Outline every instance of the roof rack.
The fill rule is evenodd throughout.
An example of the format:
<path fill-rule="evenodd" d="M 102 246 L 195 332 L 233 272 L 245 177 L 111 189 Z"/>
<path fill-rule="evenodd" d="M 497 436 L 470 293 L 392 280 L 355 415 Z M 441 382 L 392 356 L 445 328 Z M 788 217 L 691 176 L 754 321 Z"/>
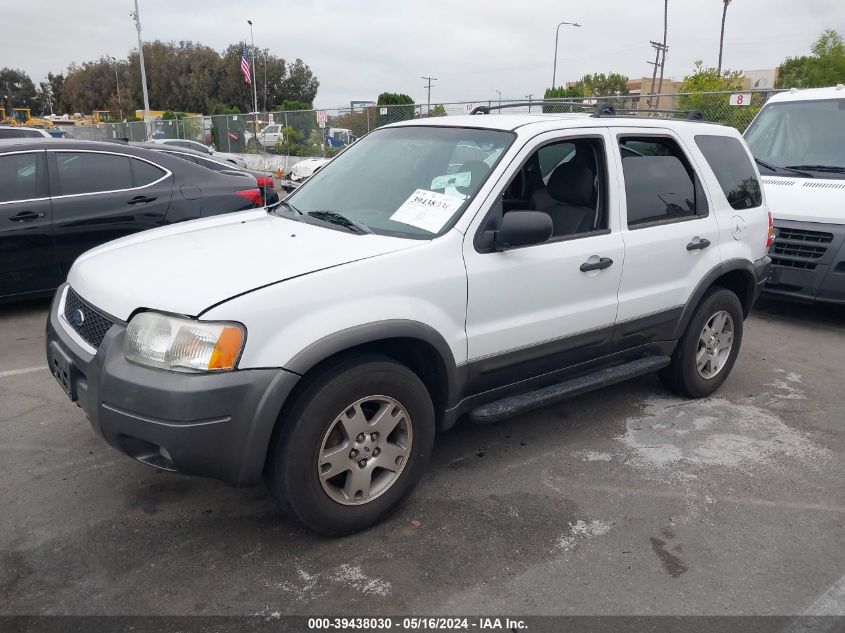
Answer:
<path fill-rule="evenodd" d="M 617 108 L 609 102 L 587 103 L 580 101 L 571 101 L 552 99 L 544 99 L 483 106 L 478 106 L 471 111 L 471 115 L 489 114 L 493 110 L 499 110 L 538 105 L 549 105 L 579 108 L 585 110 L 592 110 L 592 117 L 598 118 L 605 117 L 632 116 L 646 114 L 683 114 L 688 121 L 704 121 L 704 114 L 700 110 L 654 109 Z"/>

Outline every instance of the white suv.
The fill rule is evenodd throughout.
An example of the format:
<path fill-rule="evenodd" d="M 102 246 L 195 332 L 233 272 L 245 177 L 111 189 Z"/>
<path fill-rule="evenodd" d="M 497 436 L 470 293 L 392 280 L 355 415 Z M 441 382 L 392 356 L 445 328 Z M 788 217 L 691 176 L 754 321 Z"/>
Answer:
<path fill-rule="evenodd" d="M 245 212 L 170 226 L 112 242 L 80 256 L 55 298 L 48 323 L 47 360 L 63 389 L 85 410 L 94 428 L 114 447 L 157 468 L 213 477 L 241 486 L 256 484 L 263 474 L 271 490 L 315 531 L 348 534 L 378 522 L 411 491 L 426 467 L 436 432 L 450 428 L 462 414 L 481 424 L 540 407 L 579 393 L 657 370 L 669 388 L 693 398 L 709 395 L 727 378 L 740 349 L 744 322 L 771 267 L 765 251 L 772 232 L 752 157 L 735 129 L 698 122 L 614 116 L 504 114 L 415 120 L 378 129 L 336 157 L 276 209 Z"/>

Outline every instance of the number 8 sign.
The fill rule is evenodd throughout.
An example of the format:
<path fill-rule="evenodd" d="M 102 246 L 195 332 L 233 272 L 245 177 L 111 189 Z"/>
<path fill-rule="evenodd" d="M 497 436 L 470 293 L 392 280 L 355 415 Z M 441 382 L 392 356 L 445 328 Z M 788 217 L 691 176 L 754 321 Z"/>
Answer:
<path fill-rule="evenodd" d="M 751 103 L 751 93 L 740 93 L 736 94 L 732 94 L 730 97 L 730 105 L 735 106 L 749 106 Z"/>

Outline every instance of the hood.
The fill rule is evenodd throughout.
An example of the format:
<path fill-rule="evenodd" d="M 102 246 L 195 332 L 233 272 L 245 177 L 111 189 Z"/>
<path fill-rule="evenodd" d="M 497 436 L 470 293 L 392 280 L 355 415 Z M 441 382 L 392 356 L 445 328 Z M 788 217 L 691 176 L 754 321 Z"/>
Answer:
<path fill-rule="evenodd" d="M 331 267 L 419 245 L 421 241 L 368 234 L 362 235 L 308 224 L 270 214 L 263 210 L 254 210 L 177 224 L 148 231 L 113 241 L 85 253 L 73 265 L 67 280 L 77 293 L 93 305 L 124 321 L 137 309 L 141 307 L 195 316 L 211 306 L 234 296 L 263 286 Z"/>
<path fill-rule="evenodd" d="M 767 203 L 775 219 L 836 224 L 845 224 L 845 179 L 798 178 L 766 176 L 761 178 L 765 192 Z"/>

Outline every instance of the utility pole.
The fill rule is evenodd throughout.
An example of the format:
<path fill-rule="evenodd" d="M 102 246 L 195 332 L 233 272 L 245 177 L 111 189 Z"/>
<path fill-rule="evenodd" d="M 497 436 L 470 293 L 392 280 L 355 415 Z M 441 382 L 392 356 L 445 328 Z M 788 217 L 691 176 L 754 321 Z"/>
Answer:
<path fill-rule="evenodd" d="M 257 112 L 257 78 L 255 70 L 255 51 L 253 29 L 253 24 L 251 20 L 247 20 L 250 27 L 251 39 L 252 76 L 252 81 L 254 97 L 254 109 L 253 113 L 254 129 L 254 135 L 256 154 L 259 153 L 259 148 Z"/>
<path fill-rule="evenodd" d="M 117 59 L 111 56 L 107 56 L 107 58 L 115 62 L 115 73 L 117 90 L 117 94 L 119 106 L 119 117 L 122 121 L 123 118 L 121 96 L 120 95 L 119 77 L 118 72 L 118 64 Z"/>
<path fill-rule="evenodd" d="M 717 71 L 720 78 L 722 74 L 723 49 L 725 28 L 726 16 L 727 10 L 731 0 L 723 0 L 724 5 L 723 9 L 723 13 L 721 23 L 720 45 L 719 50 L 718 67 Z"/>
<path fill-rule="evenodd" d="M 269 111 L 267 109 L 267 51 L 265 48 L 264 55 L 264 81 L 263 102 L 264 100 L 263 107 L 263 111 L 265 112 Z"/>
<path fill-rule="evenodd" d="M 430 113 L 430 107 L 431 99 L 430 99 L 432 83 L 433 81 L 437 81 L 437 78 L 431 77 L 422 76 L 421 78 L 427 80 L 426 89 L 427 87 L 427 109 L 426 114 Z"/>
<path fill-rule="evenodd" d="M 525 97 L 529 103 L 528 104 L 528 112 L 531 113 L 531 103 L 533 96 L 533 94 L 527 94 L 529 95 L 525 95 Z"/>
<path fill-rule="evenodd" d="M 129 15 L 134 19 L 138 36 L 139 52 L 139 59 L 141 75 L 144 106 L 144 117 L 147 140 L 151 137 L 150 120 L 150 109 L 145 70 L 145 67 L 141 34 L 141 26 L 138 5 L 138 0 L 135 0 L 135 12 Z"/>
<path fill-rule="evenodd" d="M 664 28 L 662 46 L 662 57 L 660 67 L 660 75 L 658 87 L 658 94 L 662 94 L 662 90 L 666 55 L 668 49 L 667 45 L 668 25 L 668 4 L 669 0 L 664 0 Z"/>
<path fill-rule="evenodd" d="M 665 60 L 665 53 L 668 48 L 661 43 L 654 41 L 650 41 L 651 46 L 655 49 L 656 56 L 654 62 L 646 62 L 654 66 L 650 94 L 647 103 L 648 109 L 659 107 L 659 97 L 655 99 L 655 92 L 658 68 L 659 68 L 662 76 L 663 72 L 663 60 Z"/>

